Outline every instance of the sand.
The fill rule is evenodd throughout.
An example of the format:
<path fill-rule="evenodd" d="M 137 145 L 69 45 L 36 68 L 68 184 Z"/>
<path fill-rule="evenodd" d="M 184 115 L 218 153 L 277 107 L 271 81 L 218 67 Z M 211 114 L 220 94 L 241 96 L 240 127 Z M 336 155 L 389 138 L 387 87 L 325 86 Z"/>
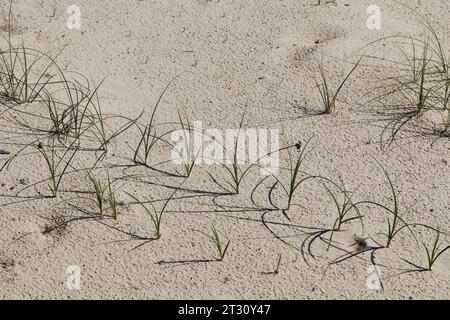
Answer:
<path fill-rule="evenodd" d="M 340 0 L 315 6 L 316 0 L 185 0 L 76 1 L 81 11 L 81 30 L 67 28 L 67 1 L 54 0 L 16 0 L 13 5 L 12 42 L 47 52 L 65 47 L 57 60 L 62 69 L 85 75 L 94 85 L 103 81 L 99 91 L 103 113 L 135 118 L 144 110 L 140 123 L 148 122 L 158 98 L 172 79 L 155 115 L 157 123 L 178 122 L 177 110 L 185 110 L 193 121 L 201 121 L 205 129 L 237 129 L 246 108 L 244 128 L 279 129 L 281 147 L 310 140 L 301 170 L 345 183 L 346 190 L 354 191 L 353 201 L 374 200 L 391 208 L 393 199 L 388 181 L 377 161 L 387 170 L 399 195 L 399 207 L 408 223 L 425 224 L 449 233 L 450 198 L 449 139 L 432 134 L 436 116 L 431 113 L 406 125 L 391 142 L 389 113 L 400 97 L 394 96 L 369 102 L 386 89 L 402 58 L 397 44 L 375 40 L 396 35 L 422 37 L 428 34 L 423 19 L 398 3 L 388 0 L 376 1 L 382 12 L 381 30 L 369 30 L 367 9 L 374 1 Z M 288 152 L 280 153 L 282 170 L 275 177 L 266 177 L 253 167 L 243 181 L 238 195 L 228 193 L 230 177 L 224 166 L 198 164 L 188 179 L 182 178 L 183 167 L 170 162 L 171 149 L 159 145 L 150 156 L 150 167 L 134 165 L 133 151 L 140 139 L 135 125 L 112 141 L 108 153 L 94 172 L 104 181 L 109 171 L 120 204 L 117 221 L 108 212 L 101 218 L 93 201 L 92 186 L 81 169 L 91 166 L 100 152 L 78 153 L 68 174 L 63 178 L 59 198 L 51 198 L 46 164 L 35 144 L 23 151 L 0 174 L 0 299 L 435 299 L 450 298 L 450 252 L 444 253 L 433 266 L 433 271 L 424 271 L 428 261 L 423 244 L 431 245 L 436 233 L 422 226 L 402 229 L 389 248 L 377 248 L 387 242 L 383 235 L 392 216 L 376 206 L 361 205 L 365 231 L 355 219 L 334 234 L 332 248 L 326 244 L 337 213 L 332 199 L 318 180 L 310 180 L 299 186 L 289 211 L 284 212 L 286 197 L 280 184 L 289 184 Z M 47 142 L 49 123 L 36 115 L 49 116 L 38 102 L 17 107 L 20 111 L 4 112 L 5 106 L 0 106 L 0 149 L 11 153 L 0 155 L 0 165 L 26 145 L 38 139 Z M 316 58 L 322 59 L 334 87 L 362 54 L 366 55 L 339 95 L 335 114 L 321 115 L 321 101 L 313 78 L 318 76 Z M 402 0 L 431 22 L 448 48 L 450 4 L 445 0 Z M 158 210 L 181 184 L 163 214 L 161 239 L 153 239 L 154 228 L 149 215 L 128 194 L 153 203 Z M 213 224 L 223 240 L 231 242 L 223 262 L 219 262 L 210 238 Z M 1 33 L 6 33 L 7 1 L 1 1 Z M 110 133 L 125 123 L 124 118 L 112 118 L 107 122 Z M 365 248 L 352 247 L 354 234 L 368 238 Z M 441 235 L 441 249 L 450 243 L 450 238 Z M 381 284 L 370 282 L 377 279 L 374 269 L 380 272 Z M 279 273 L 274 273 L 280 255 Z M 73 281 L 79 270 L 80 282 Z M 340 259 L 347 251 L 352 257 Z M 300 154 L 292 147 L 291 156 Z"/>

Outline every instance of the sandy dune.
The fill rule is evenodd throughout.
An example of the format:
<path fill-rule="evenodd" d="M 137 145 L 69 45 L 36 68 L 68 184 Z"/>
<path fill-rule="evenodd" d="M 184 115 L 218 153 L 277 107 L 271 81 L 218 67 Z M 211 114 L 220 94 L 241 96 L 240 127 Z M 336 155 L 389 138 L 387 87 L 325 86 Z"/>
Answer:
<path fill-rule="evenodd" d="M 52 197 L 50 175 L 42 153 L 55 143 L 56 157 L 64 156 L 58 171 L 66 164 L 73 151 L 64 152 L 75 140 L 72 135 L 54 135 L 45 101 L 17 102 L 0 90 L 0 276 L 0 299 L 165 299 L 219 299 L 427 299 L 450 298 L 450 252 L 442 253 L 428 272 L 426 247 L 431 248 L 438 228 L 440 250 L 450 244 L 450 205 L 449 134 L 441 132 L 444 109 L 439 104 L 438 59 L 432 25 L 448 58 L 450 3 L 446 0 L 402 0 L 405 5 L 389 0 L 342 0 L 316 5 L 316 0 L 183 0 L 75 1 L 81 13 L 81 29 L 68 29 L 67 1 L 52 0 L 14 0 L 10 29 L 8 25 L 8 0 L 0 3 L 1 54 L 8 59 L 8 30 L 14 49 L 21 45 L 57 57 L 58 68 L 53 64 L 42 79 L 49 79 L 49 92 L 68 103 L 63 90 L 50 82 L 64 74 L 72 81 L 89 82 L 91 94 L 101 82 L 94 105 L 100 104 L 108 137 L 141 115 L 140 119 L 111 140 L 104 158 L 92 126 L 87 132 L 61 180 L 58 197 Z M 256 165 L 247 172 L 236 195 L 229 183 L 232 176 L 223 165 L 198 163 L 186 179 L 184 168 L 171 160 L 172 148 L 160 140 L 149 155 L 147 166 L 136 164 L 132 157 L 140 139 L 140 132 L 151 119 L 153 109 L 165 88 L 154 119 L 157 132 L 170 141 L 172 131 L 180 128 L 177 110 L 208 129 L 238 129 L 245 110 L 242 128 L 261 130 L 279 129 L 281 147 L 294 146 L 280 152 L 280 170 L 272 176 L 264 176 Z M 362 60 L 339 93 L 334 114 L 325 114 L 315 80 L 320 81 L 317 61 L 322 61 L 330 86 L 335 89 L 362 55 Z M 420 65 L 425 41 L 428 39 L 425 112 L 413 117 L 416 97 L 405 79 L 422 75 L 410 73 L 412 61 Z M 101 217 L 86 170 L 96 165 L 92 173 L 105 185 L 109 174 L 118 203 L 118 217 L 114 220 L 105 192 L 104 213 Z M 321 176 L 305 180 L 295 192 L 290 209 L 285 211 L 290 175 L 289 154 L 294 161 L 301 155 L 294 144 L 308 142 L 300 176 Z M 340 202 L 346 190 L 363 217 L 346 222 L 339 231 L 331 233 L 338 211 L 327 186 Z M 387 171 L 398 196 L 398 232 L 387 249 L 385 234 L 396 217 L 370 200 L 393 210 L 394 197 L 383 168 Z M 163 210 L 160 239 L 155 239 L 153 221 L 136 199 Z M 224 245 L 231 240 L 223 261 L 219 261 L 211 237 L 214 224 Z M 371 4 L 381 8 L 381 29 L 370 30 L 367 24 Z M 354 235 L 363 239 L 357 248 Z M 45 57 L 35 67 L 43 69 Z M 278 274 L 274 272 L 281 256 Z"/>

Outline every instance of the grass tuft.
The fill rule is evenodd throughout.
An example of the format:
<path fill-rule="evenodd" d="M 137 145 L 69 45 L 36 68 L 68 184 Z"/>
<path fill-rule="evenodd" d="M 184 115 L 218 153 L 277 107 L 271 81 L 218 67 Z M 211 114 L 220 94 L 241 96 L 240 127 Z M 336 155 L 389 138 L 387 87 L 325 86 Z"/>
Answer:
<path fill-rule="evenodd" d="M 112 186 L 112 184 L 109 173 L 107 174 L 108 184 L 107 188 L 108 196 L 108 200 L 112 213 L 113 218 L 116 220 L 117 220 L 118 214 L 118 203 L 116 197 L 115 191 Z"/>
<path fill-rule="evenodd" d="M 386 242 L 385 247 L 388 248 L 390 247 L 393 241 L 399 233 L 406 228 L 410 231 L 413 236 L 415 236 L 411 228 L 411 225 L 406 222 L 403 218 L 409 209 L 401 212 L 399 205 L 398 198 L 398 193 L 391 179 L 389 174 L 385 168 L 377 161 L 388 181 L 392 195 L 393 202 L 392 207 L 388 207 L 380 203 L 373 201 L 362 201 L 355 204 L 355 206 L 362 204 L 368 204 L 376 206 L 382 209 L 388 213 L 387 222 L 387 231 L 380 234 L 386 237 Z"/>
<path fill-rule="evenodd" d="M 176 188 L 175 190 L 166 201 L 163 206 L 161 210 L 159 211 L 156 209 L 152 202 L 148 201 L 147 203 L 149 203 L 150 207 L 146 206 L 146 204 L 131 194 L 127 193 L 130 197 L 134 199 L 145 211 L 150 217 L 154 227 L 154 235 L 156 239 L 160 239 L 162 235 L 161 230 L 161 225 L 163 216 L 167 206 L 174 196 L 175 194 L 179 189 L 180 188 Z"/>
<path fill-rule="evenodd" d="M 439 249 L 440 245 L 441 245 L 440 240 L 440 235 L 441 233 L 438 229 L 436 232 L 436 237 L 431 247 L 430 248 L 423 244 L 426 251 L 427 257 L 427 271 L 431 271 L 433 266 L 440 256 L 448 250 L 450 249 L 450 245 L 447 246 L 442 249 Z"/>
<path fill-rule="evenodd" d="M 195 132 L 190 120 L 186 113 L 183 116 L 178 109 L 178 114 L 179 122 L 183 135 L 184 148 L 183 149 L 184 152 L 182 156 L 183 160 L 183 164 L 186 178 L 190 177 L 191 174 L 195 166 L 196 161 L 199 155 L 200 150 L 196 150 L 193 141 Z"/>
<path fill-rule="evenodd" d="M 297 156 L 295 161 L 289 149 L 287 149 L 289 157 L 290 170 L 290 174 L 289 187 L 287 188 L 282 185 L 288 197 L 286 210 L 290 210 L 292 203 L 294 195 L 299 186 L 305 181 L 313 177 L 311 176 L 302 177 L 302 172 L 300 169 L 305 157 L 305 153 L 308 146 L 312 138 L 307 141 L 305 145 L 298 150 L 296 146 L 297 151 L 300 151 L 299 155 Z"/>
<path fill-rule="evenodd" d="M 333 114 L 336 110 L 336 101 L 340 92 L 352 74 L 356 69 L 360 63 L 363 57 L 363 55 L 353 66 L 351 70 L 341 82 L 337 89 L 333 90 L 329 85 L 325 69 L 323 63 L 317 59 L 317 62 L 320 75 L 320 80 L 318 81 L 315 77 L 316 87 L 318 88 L 321 98 L 323 109 L 324 114 Z"/>
<path fill-rule="evenodd" d="M 87 171 L 87 176 L 93 187 L 95 195 L 95 202 L 97 207 L 99 211 L 100 216 L 103 217 L 104 213 L 104 197 L 106 190 L 108 187 L 103 186 L 103 185 L 100 179 L 93 175 L 92 171 Z"/>
<path fill-rule="evenodd" d="M 337 210 L 337 216 L 331 229 L 330 237 L 328 242 L 328 246 L 327 250 L 329 250 L 331 246 L 332 240 L 334 233 L 341 230 L 343 225 L 354 220 L 360 220 L 361 225 L 364 233 L 363 215 L 360 212 L 357 206 L 353 203 L 352 198 L 354 194 L 349 192 L 345 187 L 343 181 L 341 181 L 342 187 L 339 186 L 330 180 L 325 178 L 326 181 L 331 182 L 338 188 L 342 197 L 341 199 L 327 186 L 325 182 L 322 183 L 325 188 L 332 198 Z M 356 214 L 351 215 L 352 211 Z"/>
<path fill-rule="evenodd" d="M 224 243 L 221 239 L 217 230 L 213 224 L 212 229 L 212 236 L 210 236 L 210 238 L 215 246 L 217 253 L 218 257 L 217 260 L 219 261 L 223 261 L 229 247 L 231 240 L 227 240 L 229 241 L 224 245 Z"/>
<path fill-rule="evenodd" d="M 59 188 L 62 180 L 79 149 L 79 145 L 77 145 L 77 140 L 73 141 L 71 145 L 65 149 L 65 150 L 60 158 L 57 154 L 57 147 L 55 144 L 55 140 L 51 139 L 47 147 L 40 143 L 36 147 L 39 152 L 45 160 L 48 169 L 50 174 L 50 179 L 51 183 L 50 187 L 53 197 L 58 197 Z"/>

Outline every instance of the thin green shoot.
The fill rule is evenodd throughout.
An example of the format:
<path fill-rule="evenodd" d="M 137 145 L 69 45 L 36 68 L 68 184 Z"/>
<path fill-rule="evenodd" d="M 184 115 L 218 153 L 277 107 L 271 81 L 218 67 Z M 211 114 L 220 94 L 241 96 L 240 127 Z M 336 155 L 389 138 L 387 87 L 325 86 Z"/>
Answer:
<path fill-rule="evenodd" d="M 104 199 L 105 191 L 107 190 L 108 186 L 104 187 L 100 179 L 93 175 L 92 171 L 87 171 L 87 174 L 89 179 L 92 184 L 94 190 L 95 198 L 95 202 L 97 207 L 99 211 L 100 216 L 103 217 L 104 213 Z"/>
<path fill-rule="evenodd" d="M 321 99 L 325 114 L 333 114 L 336 110 L 336 102 L 339 94 L 353 73 L 357 68 L 361 61 L 363 57 L 362 55 L 359 60 L 355 63 L 350 71 L 342 81 L 338 87 L 335 91 L 329 86 L 327 77 L 325 69 L 323 64 L 321 61 L 317 60 L 318 67 L 320 75 L 320 80 L 315 79 L 316 85 L 320 93 Z"/>
<path fill-rule="evenodd" d="M 161 227 L 162 225 L 162 219 L 166 209 L 170 201 L 171 201 L 175 194 L 179 189 L 180 188 L 176 188 L 175 190 L 166 201 L 163 206 L 161 210 L 159 211 L 156 209 L 152 202 L 148 201 L 147 203 L 149 203 L 151 207 L 145 206 L 147 205 L 136 197 L 129 193 L 127 193 L 130 197 L 134 199 L 145 211 L 150 217 L 154 227 L 154 235 L 156 239 L 160 239 L 162 235 Z"/>
<path fill-rule="evenodd" d="M 77 143 L 76 139 L 70 146 L 66 148 L 62 156 L 58 158 L 55 143 L 53 138 L 47 147 L 39 143 L 36 148 L 43 157 L 47 165 L 48 171 L 49 169 L 51 183 L 50 187 L 53 197 L 58 197 L 58 192 L 60 188 L 61 182 L 66 172 L 78 151 L 80 146 L 75 144 Z M 66 161 L 64 159 L 68 157 Z"/>
<path fill-rule="evenodd" d="M 280 269 L 282 259 L 282 255 L 280 253 L 278 256 L 276 267 L 273 273 L 276 274 L 278 274 Z"/>
<path fill-rule="evenodd" d="M 231 240 L 230 240 L 225 244 L 220 237 L 218 232 L 214 225 L 212 227 L 212 236 L 209 237 L 212 241 L 216 249 L 218 258 L 216 259 L 221 262 L 224 260 L 224 259 L 230 244 Z"/>
<path fill-rule="evenodd" d="M 107 173 L 108 185 L 108 190 L 107 188 L 108 196 L 108 200 L 112 213 L 113 218 L 116 220 L 117 220 L 118 214 L 118 203 L 116 197 L 115 191 L 112 186 L 112 183 L 110 177 L 109 172 Z"/>
<path fill-rule="evenodd" d="M 440 236 L 441 232 L 437 230 L 436 235 L 436 237 L 430 249 L 429 247 L 428 247 L 424 244 L 423 244 L 426 251 L 427 257 L 427 269 L 428 271 L 432 271 L 433 266 L 440 256 L 448 250 L 450 249 L 450 245 L 447 246 L 442 249 L 439 248 L 441 244 L 440 241 Z"/>

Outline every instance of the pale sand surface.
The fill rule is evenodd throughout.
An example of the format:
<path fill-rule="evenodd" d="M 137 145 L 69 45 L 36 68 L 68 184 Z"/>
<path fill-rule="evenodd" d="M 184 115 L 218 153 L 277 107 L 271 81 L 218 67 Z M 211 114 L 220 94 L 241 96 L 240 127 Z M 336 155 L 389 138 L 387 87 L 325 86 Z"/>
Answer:
<path fill-rule="evenodd" d="M 389 123 L 386 114 L 397 97 L 365 103 L 378 95 L 397 65 L 389 60 L 403 61 L 397 45 L 379 42 L 367 47 L 372 41 L 392 35 L 426 36 L 423 20 L 406 8 L 390 0 L 337 0 L 335 4 L 310 5 L 316 0 L 164 0 L 76 1 L 82 12 L 82 30 L 67 30 L 67 0 L 15 0 L 12 42 L 43 51 L 65 47 L 57 61 L 64 70 L 79 72 L 97 84 L 106 78 L 99 91 L 103 113 L 135 117 L 146 107 L 142 122 L 147 121 L 159 96 L 169 82 L 179 75 L 163 97 L 156 118 L 159 123 L 177 120 L 177 109 L 189 111 L 191 119 L 201 121 L 206 128 L 238 128 L 243 109 L 247 106 L 244 127 L 282 129 L 282 145 L 312 139 L 302 169 L 311 174 L 325 176 L 338 182 L 341 176 L 348 190 L 357 190 L 353 201 L 374 200 L 391 207 L 392 197 L 388 182 L 376 160 L 388 171 L 399 194 L 399 204 L 402 211 L 411 208 L 403 218 L 411 223 L 423 223 L 450 233 L 450 202 L 449 139 L 440 139 L 417 127 L 430 125 L 425 117 L 399 131 L 396 142 L 387 147 L 390 129 L 382 135 Z M 251 170 L 244 180 L 240 195 L 226 195 L 223 188 L 230 177 L 223 167 L 199 165 L 168 205 L 162 224 L 162 239 L 148 242 L 154 230 L 150 218 L 126 193 L 153 200 L 158 209 L 184 179 L 163 172 L 182 173 L 182 168 L 170 162 L 170 149 L 160 147 L 151 156 L 151 163 L 157 170 L 133 165 L 131 148 L 140 140 L 134 126 L 112 142 L 108 156 L 99 164 L 98 175 L 105 178 L 106 169 L 116 181 L 117 197 L 123 203 L 117 221 L 107 217 L 100 219 L 92 202 L 92 188 L 83 172 L 70 173 L 62 180 L 60 200 L 49 199 L 48 174 L 43 158 L 35 148 L 28 148 L 0 174 L 0 299 L 168 298 L 305 299 L 367 299 L 450 298 L 450 252 L 443 254 L 430 272 L 419 272 L 413 265 L 426 266 L 426 254 L 422 242 L 430 244 L 435 235 L 422 227 L 414 228 L 415 239 L 408 230 L 402 230 L 390 248 L 375 251 L 372 261 L 370 252 L 333 264 L 350 246 L 353 233 L 361 233 L 359 222 L 351 222 L 335 235 L 336 247 L 327 251 L 327 244 L 318 238 L 307 246 L 315 232 L 333 225 L 336 213 L 332 199 L 318 182 L 306 182 L 298 191 L 287 217 L 274 207 L 285 207 L 286 197 L 273 179 L 262 180 L 259 170 Z M 37 115 L 48 115 L 38 104 L 26 105 L 26 113 L 2 112 L 0 119 L 0 147 L 14 154 L 43 133 L 24 128 L 24 122 L 34 128 L 49 128 Z M 320 115 L 320 98 L 314 81 L 317 71 L 315 57 L 322 57 L 333 85 L 362 53 L 379 59 L 365 57 L 339 96 L 336 115 Z M 426 18 L 440 34 L 444 45 L 449 47 L 450 3 L 446 0 L 403 0 Z M 388 215 L 379 208 L 364 206 L 364 235 L 384 244 Z M 231 244 L 224 261 L 217 263 L 213 243 L 202 233 L 209 233 L 212 223 Z M 367 6 L 376 3 L 382 10 L 382 29 L 373 31 L 366 28 Z M 366 286 L 372 262 L 378 264 L 383 280 L 383 290 L 371 290 Z M 81 267 L 81 290 L 68 290 L 66 268 L 71 265 Z M 90 166 L 98 153 L 82 152 L 74 159 L 78 168 Z M 2 30 L 4 34 L 8 4 L 1 0 Z M 276 177 L 285 184 L 289 178 L 289 171 L 283 170 Z M 279 274 L 271 274 L 280 253 L 282 257 Z M 119 127 L 124 121 L 111 119 L 108 126 Z M 282 153 L 282 166 L 287 167 L 288 153 Z M 0 166 L 8 159 L 8 155 L 0 155 Z M 442 246 L 449 244 L 450 238 L 442 236 Z"/>

